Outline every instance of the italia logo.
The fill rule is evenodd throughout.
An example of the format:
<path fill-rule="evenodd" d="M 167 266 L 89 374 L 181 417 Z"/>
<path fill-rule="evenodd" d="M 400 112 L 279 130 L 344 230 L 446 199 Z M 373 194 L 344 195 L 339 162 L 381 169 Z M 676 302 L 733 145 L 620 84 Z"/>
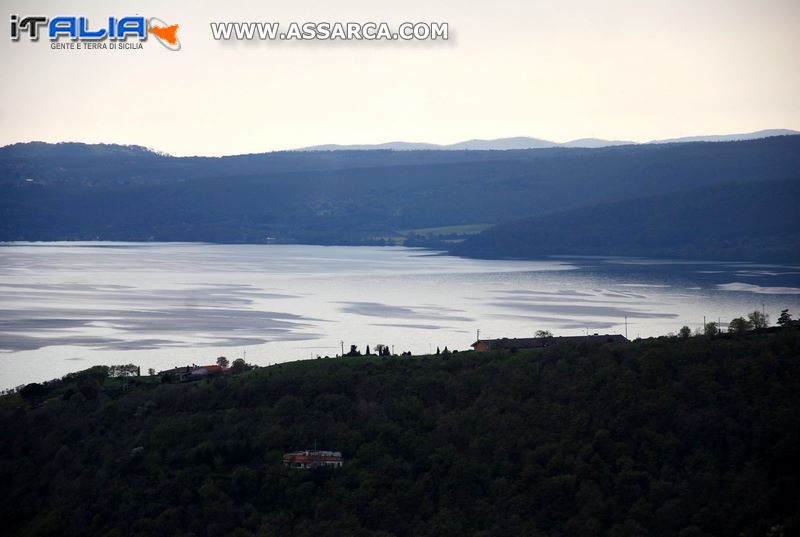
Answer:
<path fill-rule="evenodd" d="M 11 34 L 10 39 L 16 41 L 25 34 L 32 41 L 38 41 L 41 35 L 52 41 L 57 41 L 63 37 L 75 42 L 125 41 L 131 40 L 141 42 L 146 41 L 149 35 L 153 35 L 166 49 L 174 51 L 180 50 L 181 44 L 177 34 L 179 24 L 169 25 L 159 18 L 154 17 L 146 18 L 141 16 L 109 17 L 101 25 L 91 25 L 87 17 L 61 16 L 50 18 L 43 16 L 33 16 L 21 17 L 13 13 L 10 17 Z"/>

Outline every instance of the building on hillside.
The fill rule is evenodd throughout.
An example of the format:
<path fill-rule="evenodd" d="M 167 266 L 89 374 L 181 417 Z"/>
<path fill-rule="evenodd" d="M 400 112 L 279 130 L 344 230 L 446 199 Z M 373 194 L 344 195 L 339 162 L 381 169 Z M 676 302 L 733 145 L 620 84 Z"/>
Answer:
<path fill-rule="evenodd" d="M 327 467 L 338 468 L 343 465 L 343 458 L 341 452 L 313 450 L 306 450 L 302 451 L 297 451 L 283 454 L 283 465 L 291 468 L 304 469 L 309 469 L 321 467 Z"/>
<path fill-rule="evenodd" d="M 605 335 L 593 334 L 595 335 L 580 336 L 544 337 L 522 338 L 507 338 L 478 340 L 471 345 L 476 352 L 495 351 L 502 350 L 513 351 L 527 349 L 547 347 L 562 344 L 595 343 L 615 343 L 628 341 L 624 336 L 616 334 Z"/>
<path fill-rule="evenodd" d="M 188 380 L 195 366 L 186 366 L 184 367 L 176 367 L 171 369 L 160 371 L 159 370 L 158 375 L 162 377 L 166 375 L 177 381 L 183 382 Z"/>
<path fill-rule="evenodd" d="M 202 379 L 210 376 L 226 374 L 230 373 L 229 368 L 224 368 L 218 365 L 205 365 L 199 366 L 194 364 L 190 366 L 178 367 L 158 372 L 158 376 L 162 376 L 167 375 L 180 382 L 185 382 Z"/>
<path fill-rule="evenodd" d="M 194 377 L 204 377 L 212 375 L 218 375 L 225 374 L 229 370 L 219 365 L 205 365 L 203 366 L 197 366 L 192 370 L 191 375 Z"/>

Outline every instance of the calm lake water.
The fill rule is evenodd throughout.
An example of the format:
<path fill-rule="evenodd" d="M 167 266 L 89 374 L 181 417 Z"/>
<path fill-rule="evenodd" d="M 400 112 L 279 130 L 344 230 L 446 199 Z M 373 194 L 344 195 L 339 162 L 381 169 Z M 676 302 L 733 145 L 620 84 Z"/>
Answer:
<path fill-rule="evenodd" d="M 355 343 L 362 350 L 380 343 L 419 355 L 440 348 L 468 349 L 480 328 L 481 337 L 530 337 L 538 329 L 550 329 L 556 336 L 595 333 L 626 333 L 625 316 L 629 338 L 654 336 L 675 332 L 684 324 L 697 329 L 706 318 L 723 322 L 763 307 L 774 322 L 783 307 L 800 313 L 800 267 L 741 263 L 686 262 L 621 258 L 555 258 L 538 261 L 493 261 L 456 258 L 408 248 L 249 245 L 85 243 L 13 243 L 0 245 L 0 389 L 53 378 L 98 364 L 132 363 L 159 370 L 179 365 L 213 363 L 219 354 L 262 365 L 326 355 L 333 356 Z"/>

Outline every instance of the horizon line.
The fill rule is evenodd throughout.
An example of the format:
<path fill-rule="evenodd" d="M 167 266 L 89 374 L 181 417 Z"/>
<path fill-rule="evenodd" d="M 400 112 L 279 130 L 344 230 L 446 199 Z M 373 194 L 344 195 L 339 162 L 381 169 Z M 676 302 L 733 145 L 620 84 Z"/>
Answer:
<path fill-rule="evenodd" d="M 108 142 L 96 142 L 72 140 L 51 141 L 37 140 L 17 141 L 0 146 L 0 150 L 12 146 L 38 143 L 52 145 L 69 144 L 92 145 L 103 145 L 141 148 L 160 155 L 177 158 L 219 158 L 287 152 L 317 152 L 346 150 L 352 146 L 362 146 L 366 149 L 351 149 L 364 151 L 375 150 L 402 151 L 431 150 L 438 151 L 524 150 L 529 149 L 555 149 L 560 147 L 566 149 L 599 149 L 612 146 L 641 145 L 664 143 L 681 143 L 702 142 L 708 140 L 688 140 L 695 138 L 708 138 L 742 136 L 750 136 L 779 131 L 779 134 L 766 134 L 762 137 L 756 136 L 750 139 L 761 139 L 780 136 L 800 135 L 800 130 L 785 128 L 766 128 L 753 131 L 717 134 L 692 134 L 669 138 L 659 138 L 643 141 L 587 136 L 559 141 L 527 135 L 504 136 L 495 138 L 470 138 L 448 143 L 417 141 L 411 142 L 397 139 L 381 142 L 361 143 L 324 143 L 290 148 L 223 154 L 174 154 L 146 145 L 134 143 Z M 450 146 L 474 142 L 495 142 L 520 139 L 531 140 L 556 145 L 551 148 L 472 149 L 460 148 L 450 148 Z M 586 147 L 576 146 L 570 148 L 567 144 L 584 141 L 593 140 L 610 143 L 610 146 Z M 383 149 L 379 147 L 393 144 L 420 145 L 432 146 L 429 149 Z M 747 141 L 747 138 L 738 139 L 734 138 L 727 140 L 710 140 L 714 142 Z M 316 148 L 332 147 L 332 149 L 316 149 Z"/>

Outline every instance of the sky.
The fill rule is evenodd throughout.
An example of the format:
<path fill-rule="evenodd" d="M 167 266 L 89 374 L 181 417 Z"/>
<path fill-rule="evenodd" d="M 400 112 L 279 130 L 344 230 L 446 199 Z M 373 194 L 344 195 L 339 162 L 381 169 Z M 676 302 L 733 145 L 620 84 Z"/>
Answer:
<path fill-rule="evenodd" d="M 282 150 L 320 144 L 378 143 L 392 141 L 452 143 L 468 139 L 531 136 L 561 142 L 584 137 L 639 141 L 696 135 L 738 133 L 771 128 L 800 129 L 800 3 L 796 0 L 501 0 L 468 3 L 463 0 L 366 0 L 224 1 L 1 1 L 7 16 L 85 16 L 94 23 L 112 16 L 141 15 L 179 24 L 180 52 L 168 51 L 150 37 L 142 50 L 52 50 L 48 39 L 11 41 L 8 24 L 0 42 L 0 65 L 5 75 L 0 88 L 0 145 L 29 141 L 137 144 L 175 155 L 223 155 Z M 448 41 L 404 42 L 222 42 L 213 40 L 209 23 L 227 21 L 281 22 L 387 22 L 392 28 L 405 21 L 448 22 Z"/>

